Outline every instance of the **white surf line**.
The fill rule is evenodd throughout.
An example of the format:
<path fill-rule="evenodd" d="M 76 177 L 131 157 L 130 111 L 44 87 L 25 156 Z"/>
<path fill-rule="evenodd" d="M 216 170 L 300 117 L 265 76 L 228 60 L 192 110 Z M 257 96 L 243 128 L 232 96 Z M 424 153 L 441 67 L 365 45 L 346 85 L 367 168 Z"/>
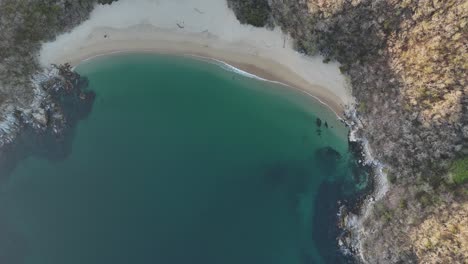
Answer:
<path fill-rule="evenodd" d="M 73 70 L 78 66 L 85 62 L 101 57 L 110 56 L 114 54 L 126 54 L 133 53 L 132 51 L 128 51 L 122 50 L 120 51 L 114 51 L 106 52 L 91 56 L 92 57 L 88 57 L 82 60 L 80 60 L 80 62 L 73 66 L 72 69 Z M 144 52 L 147 51 L 146 52 L 150 51 L 149 49 L 148 51 L 145 50 L 143 50 Z"/>
<path fill-rule="evenodd" d="M 344 121 L 336 111 L 326 103 L 320 99 L 320 98 L 301 88 L 295 87 L 285 83 L 278 81 L 271 80 L 263 78 L 235 67 L 224 61 L 209 57 L 206 57 L 198 55 L 188 54 L 184 54 L 184 55 L 205 60 L 206 61 L 214 61 L 218 65 L 225 69 L 246 77 L 260 80 L 261 81 L 277 84 L 288 87 L 301 92 L 313 98 L 320 103 L 325 106 L 333 112 L 339 120 Z"/>
<path fill-rule="evenodd" d="M 99 57 L 109 56 L 115 54 L 135 54 L 147 52 L 158 54 L 166 54 L 170 55 L 190 57 L 208 62 L 211 62 L 219 66 L 224 69 L 238 74 L 249 78 L 256 79 L 262 81 L 280 85 L 291 88 L 297 91 L 299 91 L 313 98 L 320 103 L 325 106 L 334 113 L 339 120 L 345 122 L 345 120 L 331 107 L 325 102 L 320 99 L 320 98 L 305 90 L 279 81 L 269 80 L 248 72 L 240 69 L 224 61 L 211 57 L 204 56 L 187 53 L 183 53 L 183 54 L 159 52 L 151 49 L 144 49 L 136 51 L 126 50 L 116 51 L 112 51 L 99 54 L 86 58 L 80 61 L 77 65 L 72 67 L 74 71 L 76 67 L 83 63 Z"/>

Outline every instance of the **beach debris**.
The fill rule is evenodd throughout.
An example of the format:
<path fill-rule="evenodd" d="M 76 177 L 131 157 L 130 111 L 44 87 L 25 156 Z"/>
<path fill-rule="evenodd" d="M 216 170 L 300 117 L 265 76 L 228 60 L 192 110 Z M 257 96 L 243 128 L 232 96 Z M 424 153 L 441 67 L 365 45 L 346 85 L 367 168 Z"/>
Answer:
<path fill-rule="evenodd" d="M 197 8 L 194 8 L 195 11 L 200 14 L 204 14 L 205 12 L 202 11 Z"/>
<path fill-rule="evenodd" d="M 182 26 L 180 23 L 176 23 L 177 26 L 181 29 L 185 28 L 185 26 L 184 26 L 182 21 Z"/>

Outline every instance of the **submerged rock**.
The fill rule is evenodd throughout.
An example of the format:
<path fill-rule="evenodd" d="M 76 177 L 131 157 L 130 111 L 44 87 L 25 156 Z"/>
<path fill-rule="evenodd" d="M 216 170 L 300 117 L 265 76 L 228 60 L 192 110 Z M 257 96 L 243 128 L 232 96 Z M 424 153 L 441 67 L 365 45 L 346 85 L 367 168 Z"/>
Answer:
<path fill-rule="evenodd" d="M 72 142 L 67 138 L 73 136 L 72 132 L 77 122 L 87 116 L 91 110 L 95 96 L 93 92 L 86 91 L 87 81 L 78 74 L 72 71 L 70 65 L 54 66 L 35 76 L 33 83 L 35 87 L 35 95 L 29 107 L 17 108 L 10 106 L 8 111 L 4 111 L 4 116 L 0 124 L 0 155 L 4 157 L 0 159 L 0 171 L 3 181 L 9 174 L 17 162 L 31 154 L 40 153 L 52 158 L 64 158 L 68 153 Z M 54 141 L 58 142 L 56 148 L 42 147 L 42 144 L 47 144 Z"/>
<path fill-rule="evenodd" d="M 316 118 L 316 125 L 320 128 L 322 124 L 322 120 L 320 118 Z"/>
<path fill-rule="evenodd" d="M 326 162 L 335 162 L 341 159 L 342 157 L 342 155 L 337 151 L 331 147 L 329 146 L 318 149 L 316 152 L 316 155 L 319 160 Z"/>

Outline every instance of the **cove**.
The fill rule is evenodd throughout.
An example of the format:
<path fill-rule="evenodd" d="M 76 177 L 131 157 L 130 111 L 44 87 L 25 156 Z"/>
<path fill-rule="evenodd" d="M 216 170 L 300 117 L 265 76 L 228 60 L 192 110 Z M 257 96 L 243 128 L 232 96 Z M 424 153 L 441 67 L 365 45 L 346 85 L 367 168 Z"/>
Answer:
<path fill-rule="evenodd" d="M 336 246 L 335 235 L 337 201 L 356 194 L 366 173 L 360 170 L 346 138 L 347 130 L 331 111 L 316 101 L 292 89 L 246 77 L 227 70 L 214 63 L 176 56 L 145 54 L 128 54 L 96 58 L 80 65 L 76 70 L 90 81 L 88 89 L 97 94 L 91 114 L 76 127 L 70 153 L 61 160 L 52 161 L 40 155 L 33 155 L 18 163 L 8 181 L 1 186 L 0 201 L 0 232 L 6 234 L 0 241 L 0 263 L 48 264 L 149 263 L 168 264 L 197 263 L 210 264 L 299 264 L 344 262 Z"/>

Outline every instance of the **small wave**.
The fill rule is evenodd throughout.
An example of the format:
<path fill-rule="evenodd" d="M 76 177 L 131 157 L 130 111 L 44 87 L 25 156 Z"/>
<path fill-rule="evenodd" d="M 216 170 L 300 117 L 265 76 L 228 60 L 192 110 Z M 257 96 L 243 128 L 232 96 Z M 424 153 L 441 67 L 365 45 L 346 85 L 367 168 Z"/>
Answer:
<path fill-rule="evenodd" d="M 213 63 L 228 71 L 250 78 L 283 86 L 288 87 L 303 93 L 313 98 L 321 104 L 325 106 L 335 114 L 338 120 L 345 121 L 336 111 L 325 102 L 320 99 L 320 98 L 305 90 L 297 87 L 292 86 L 283 82 L 266 79 L 251 73 L 247 72 L 236 67 L 224 61 L 210 57 L 203 56 L 191 54 L 187 53 L 188 54 L 181 54 L 184 56 L 202 60 L 211 63 Z M 118 54 L 130 54 L 136 52 L 128 51 L 113 51 L 95 55 L 82 60 L 81 62 L 73 66 L 72 70 L 73 70 L 82 63 L 86 62 L 93 59 L 100 57 L 113 55 Z M 149 50 L 142 50 L 139 52 L 148 52 L 155 53 L 154 50 L 147 49 Z"/>
<path fill-rule="evenodd" d="M 288 87 L 303 93 L 313 98 L 320 103 L 325 106 L 334 113 L 339 120 L 344 121 L 337 112 L 332 109 L 329 105 L 316 96 L 300 88 L 298 88 L 282 82 L 266 79 L 251 73 L 247 72 L 236 67 L 224 61 L 209 57 L 199 56 L 201 55 L 184 54 L 187 56 L 201 59 L 205 61 L 212 62 L 224 69 L 231 72 L 250 78 L 283 86 Z"/>

